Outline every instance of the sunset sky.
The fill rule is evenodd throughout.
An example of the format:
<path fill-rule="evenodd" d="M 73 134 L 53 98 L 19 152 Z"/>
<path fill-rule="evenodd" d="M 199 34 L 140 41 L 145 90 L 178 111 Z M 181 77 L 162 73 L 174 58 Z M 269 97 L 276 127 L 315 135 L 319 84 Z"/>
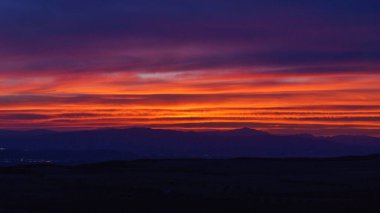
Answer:
<path fill-rule="evenodd" d="M 380 0 L 296 0 L 292 1 L 280 0 L 101 0 L 0 0 L 0 129 L 42 129 L 65 130 L 140 126 L 156 128 L 199 130 L 249 127 L 281 134 L 310 133 L 318 135 L 361 134 L 380 136 Z"/>

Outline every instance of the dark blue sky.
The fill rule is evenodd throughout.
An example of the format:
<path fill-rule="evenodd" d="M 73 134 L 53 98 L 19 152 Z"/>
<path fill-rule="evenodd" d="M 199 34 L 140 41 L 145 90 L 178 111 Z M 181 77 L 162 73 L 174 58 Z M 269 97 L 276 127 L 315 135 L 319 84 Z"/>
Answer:
<path fill-rule="evenodd" d="M 174 48 L 191 45 L 207 49 L 218 46 L 230 49 L 217 54 L 211 54 L 206 57 L 169 60 L 159 62 L 171 66 L 173 62 L 179 60 L 182 65 L 189 61 L 195 66 L 228 66 L 260 64 L 265 65 L 269 64 L 290 65 L 298 64 L 326 66 L 332 63 L 355 62 L 366 62 L 362 69 L 367 69 L 371 65 L 377 67 L 380 54 L 380 14 L 380 3 L 376 1 L 272 1 L 226 1 L 222 0 L 212 1 L 187 0 L 183 1 L 166 0 L 154 1 L 141 0 L 137 1 L 77 1 L 71 0 L 53 1 L 2 0 L 0 4 L 0 40 L 2 44 L 0 54 L 8 57 L 24 55 L 31 57 L 48 57 L 47 60 L 36 59 L 26 62 L 24 69 L 54 69 L 54 66 L 61 66 L 67 70 L 73 70 L 92 65 L 89 57 L 83 56 L 84 52 L 102 51 L 106 49 L 155 47 Z M 108 66 L 110 62 L 116 66 L 129 66 L 121 61 L 108 62 L 108 58 L 101 57 L 103 61 L 96 63 Z M 331 71 L 348 71 L 350 67 L 342 66 Z M 76 59 L 69 57 L 79 53 L 84 58 Z M 155 63 L 146 59 L 141 64 Z M 55 58 L 63 55 L 69 58 L 59 59 Z"/>

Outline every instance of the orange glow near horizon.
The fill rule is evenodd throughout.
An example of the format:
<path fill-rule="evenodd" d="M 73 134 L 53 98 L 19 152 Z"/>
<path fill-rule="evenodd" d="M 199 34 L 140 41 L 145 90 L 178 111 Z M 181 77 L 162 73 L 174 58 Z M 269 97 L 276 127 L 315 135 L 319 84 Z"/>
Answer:
<path fill-rule="evenodd" d="M 233 70 L 234 71 L 210 71 L 146 72 L 97 72 L 66 75 L 62 74 L 52 75 L 37 74 L 28 76 L 19 74 L 9 75 L 0 75 L 0 91 L 2 95 L 0 110 L 0 127 L 4 129 L 26 129 L 43 128 L 59 130 L 86 129 L 109 127 L 125 127 L 138 126 L 187 130 L 228 129 L 243 127 L 250 127 L 281 134 L 310 133 L 321 135 L 348 134 L 366 134 L 379 136 L 380 124 L 380 95 L 379 74 L 308 74 L 300 75 L 282 73 Z"/>

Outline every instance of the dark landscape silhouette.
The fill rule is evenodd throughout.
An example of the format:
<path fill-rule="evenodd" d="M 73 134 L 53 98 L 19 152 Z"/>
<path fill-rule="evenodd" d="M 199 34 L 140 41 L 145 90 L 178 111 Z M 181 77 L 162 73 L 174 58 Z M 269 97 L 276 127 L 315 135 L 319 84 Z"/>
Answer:
<path fill-rule="evenodd" d="M 350 136 L 318 137 L 306 134 L 294 135 L 275 135 L 265 132 L 247 128 L 222 131 L 205 131 L 201 132 L 151 129 L 147 128 L 128 128 L 126 129 L 105 129 L 65 132 L 57 132 L 44 130 L 24 131 L 0 131 L 1 160 L 3 164 L 47 162 L 64 164 L 87 163 L 111 160 L 124 160 L 154 158 L 225 158 L 248 157 L 332 157 L 354 155 L 364 155 L 380 153 L 380 138 L 365 136 Z"/>
<path fill-rule="evenodd" d="M 0 212 L 140 212 L 277 212 L 299 212 L 312 213 L 329 212 L 336 213 L 378 212 L 380 208 L 378 200 L 380 193 L 380 156 L 375 154 L 370 156 L 315 159 L 273 159 L 248 158 L 232 159 L 203 159 L 119 161 L 73 166 L 41 165 L 30 165 L 7 167 L 0 167 L 0 188 L 3 193 L 0 197 Z"/>
<path fill-rule="evenodd" d="M 224 131 L 189 132 L 143 128 L 131 128 L 127 129 L 104 129 L 68 132 L 57 132 L 44 130 L 24 131 L 0 131 L 0 188 L 3 192 L 0 198 L 0 212 L 173 212 L 335 212 L 378 212 L 380 207 L 378 200 L 380 193 L 380 154 L 380 138 L 364 136 L 350 136 L 318 137 L 306 134 L 296 135 L 273 135 L 265 132 L 247 128 Z"/>

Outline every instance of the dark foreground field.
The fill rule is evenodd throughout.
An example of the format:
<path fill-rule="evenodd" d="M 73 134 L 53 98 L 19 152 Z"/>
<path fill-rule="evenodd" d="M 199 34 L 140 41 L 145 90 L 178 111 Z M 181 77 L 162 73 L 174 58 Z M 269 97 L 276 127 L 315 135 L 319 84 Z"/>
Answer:
<path fill-rule="evenodd" d="M 353 212 L 363 213 L 368 212 L 380 212 L 380 161 L 377 156 L 366 157 L 331 159 L 245 159 L 219 160 L 151 160 L 116 162 L 70 167 L 45 165 L 35 166 L 4 167 L 0 169 L 0 212 L 160 212 L 309 212 L 340 212 L 344 213 Z"/>

